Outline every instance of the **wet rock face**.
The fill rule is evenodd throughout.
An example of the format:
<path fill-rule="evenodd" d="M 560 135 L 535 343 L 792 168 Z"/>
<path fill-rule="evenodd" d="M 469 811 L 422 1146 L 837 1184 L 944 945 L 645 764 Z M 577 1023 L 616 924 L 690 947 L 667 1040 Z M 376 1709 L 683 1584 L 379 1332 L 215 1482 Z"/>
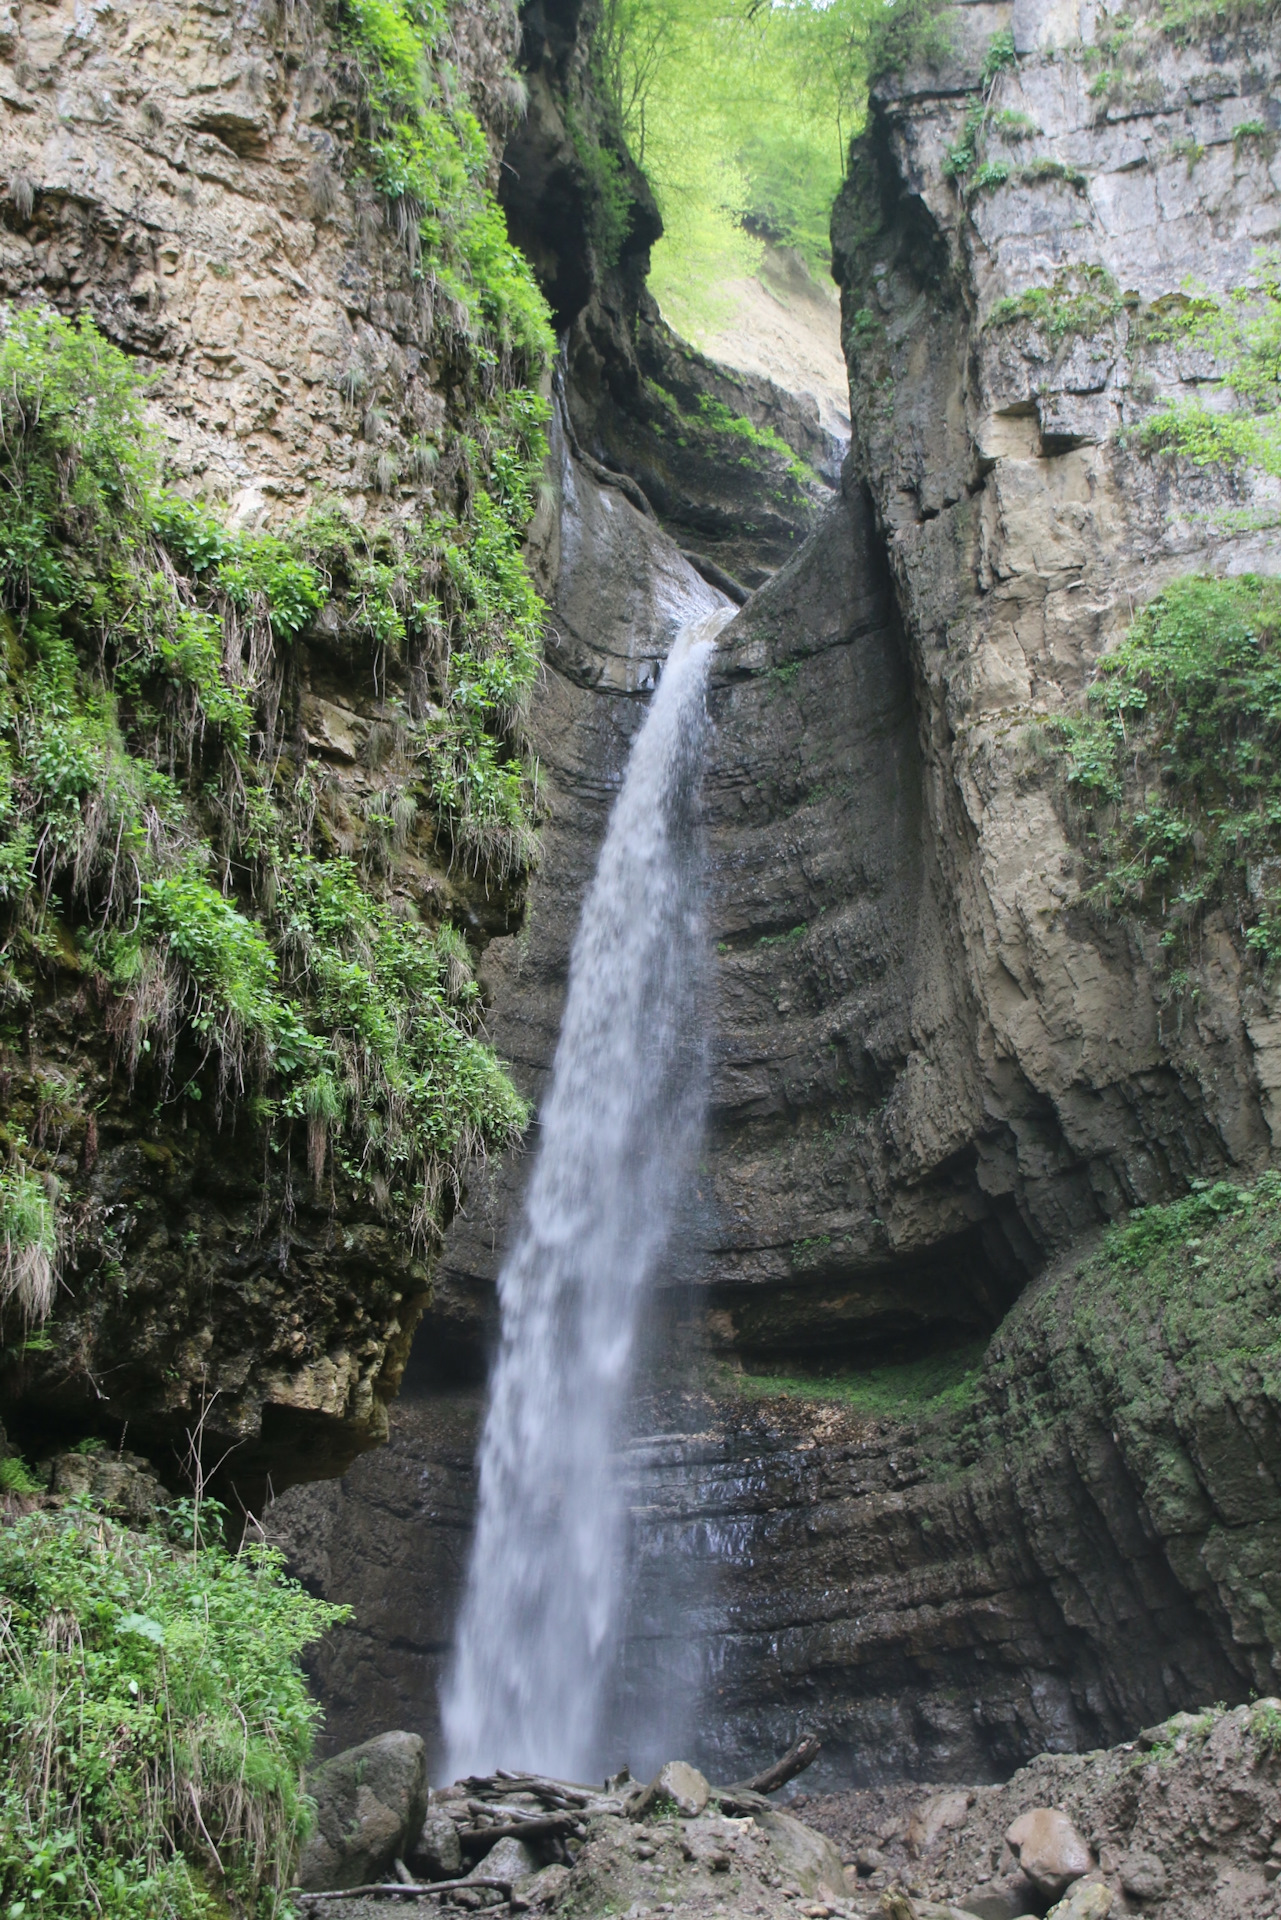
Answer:
<path fill-rule="evenodd" d="M 0 297 L 87 315 L 151 372 L 150 409 L 162 436 L 167 484 L 218 504 L 238 529 L 291 519 L 325 494 L 362 520 L 432 511 L 431 485 L 409 474 L 379 492 L 379 466 L 415 437 L 462 425 L 465 346 L 446 346 L 383 208 L 351 165 L 352 75 L 315 9 L 219 5 L 182 15 L 143 3 L 84 12 L 69 4 L 16 9 L 0 37 L 4 97 Z M 23 1446 L 40 1450 L 90 1428 L 143 1446 L 170 1476 L 203 1407 L 208 1457 L 225 1459 L 220 1491 L 255 1506 L 268 1486 L 341 1470 L 361 1447 L 379 1442 L 430 1278 L 430 1260 L 354 1185 L 321 1196 L 267 1145 L 232 1078 L 216 1113 L 173 1099 L 145 1063 L 131 1081 L 110 1041 L 111 999 L 69 942 L 39 979 L 27 1033 L 6 1040 L 5 1119 L 49 1151 L 73 1227 L 50 1353 L 34 1350 L 5 1383 Z M 324 620 L 290 650 L 281 715 L 285 774 L 313 779 L 331 847 L 360 859 L 382 742 L 409 687 L 399 667 L 382 672 Z M 448 918 L 482 941 L 519 923 L 519 888 L 452 871 L 431 830 L 414 831 L 391 876 L 392 888 L 429 922 Z M 513 112 L 509 67 L 519 36 L 513 8 L 453 8 L 451 53 L 492 142 L 491 171 Z"/>

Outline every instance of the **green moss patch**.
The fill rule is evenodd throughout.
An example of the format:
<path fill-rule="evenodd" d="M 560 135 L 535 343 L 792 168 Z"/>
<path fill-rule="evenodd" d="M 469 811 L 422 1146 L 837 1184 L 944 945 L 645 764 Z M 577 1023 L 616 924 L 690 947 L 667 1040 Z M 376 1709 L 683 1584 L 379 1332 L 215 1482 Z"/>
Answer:
<path fill-rule="evenodd" d="M 749 1370 L 724 1376 L 733 1390 L 753 1398 L 784 1397 L 835 1404 L 878 1419 L 913 1421 L 958 1410 L 969 1403 L 979 1377 L 985 1343 L 981 1341 L 909 1360 L 891 1361 L 863 1368 L 851 1367 L 821 1374 L 790 1370 L 763 1372 Z"/>
<path fill-rule="evenodd" d="M 986 322 L 989 327 L 1007 327 L 1022 323 L 1029 324 L 1044 332 L 1051 345 L 1057 348 L 1071 337 L 1089 338 L 1098 333 L 1121 313 L 1123 305 L 1120 288 L 1106 268 L 1096 264 L 1067 269 L 1048 287 L 1033 287 L 1018 296 L 1004 298 L 994 304 Z"/>

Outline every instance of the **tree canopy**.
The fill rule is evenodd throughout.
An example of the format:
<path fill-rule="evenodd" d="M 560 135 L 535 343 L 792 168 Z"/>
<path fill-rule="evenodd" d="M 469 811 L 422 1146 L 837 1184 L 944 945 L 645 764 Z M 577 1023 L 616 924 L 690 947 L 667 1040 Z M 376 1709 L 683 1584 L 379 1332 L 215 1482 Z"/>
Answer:
<path fill-rule="evenodd" d="M 725 281 L 754 270 L 766 241 L 796 249 L 819 275 L 829 266 L 829 211 L 841 181 L 848 141 L 862 123 L 871 47 L 888 9 L 880 0 L 606 0 L 599 45 L 604 77 L 616 102 L 633 154 L 655 187 L 666 230 L 655 251 L 650 281 L 665 311 L 683 331 L 699 331 L 717 318 L 717 291 Z"/>

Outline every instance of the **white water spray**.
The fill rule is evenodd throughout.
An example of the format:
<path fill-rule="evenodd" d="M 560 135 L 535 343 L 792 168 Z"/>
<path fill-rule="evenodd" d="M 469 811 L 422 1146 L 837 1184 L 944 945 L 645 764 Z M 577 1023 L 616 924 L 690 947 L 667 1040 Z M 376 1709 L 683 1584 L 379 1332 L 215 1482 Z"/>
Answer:
<path fill-rule="evenodd" d="M 693 807 L 704 752 L 706 673 L 716 634 L 732 615 L 731 608 L 703 618 L 678 634 L 628 762 L 573 948 L 565 1013 L 519 1234 L 498 1281 L 502 1332 L 480 1452 L 479 1515 L 454 1657 L 443 1704 L 449 1778 L 506 1765 L 582 1780 L 599 1771 L 602 1710 L 621 1624 L 624 1497 L 615 1452 L 628 1402 L 642 1301 L 667 1239 L 682 1177 L 697 1146 L 704 1090 L 696 1022 L 701 934 Z"/>

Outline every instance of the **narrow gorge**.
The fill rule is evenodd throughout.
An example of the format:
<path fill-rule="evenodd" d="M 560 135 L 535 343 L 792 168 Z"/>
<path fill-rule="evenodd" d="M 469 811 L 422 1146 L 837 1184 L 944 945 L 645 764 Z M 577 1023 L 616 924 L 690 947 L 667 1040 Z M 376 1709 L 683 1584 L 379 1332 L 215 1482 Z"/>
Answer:
<path fill-rule="evenodd" d="M 584 0 L 339 0 L 341 4 L 24 0 L 0 16 L 0 435 L 4 601 L 0 1191 L 0 1594 L 36 1650 L 86 1601 L 25 1584 L 42 1525 L 133 1568 L 113 1600 L 141 1661 L 185 1644 L 135 1557 L 158 1513 L 192 1563 L 216 1531 L 229 1583 L 254 1561 L 294 1580 L 321 1760 L 387 1736 L 417 1783 L 381 1867 L 322 1814 L 304 1887 L 464 1874 L 474 1820 L 548 1820 L 541 1911 L 1037 1916 L 1155 1913 L 1172 1920 L 1281 1913 L 1281 1001 L 1281 544 L 1281 21 L 1270 3 L 906 0 L 859 15 L 866 91 L 830 224 L 851 430 L 780 363 L 776 381 L 708 357 L 673 331 L 647 283 L 663 221 L 607 80 L 620 9 Z M 717 640 L 683 711 L 681 786 L 705 883 L 700 912 L 669 875 L 592 883 L 692 631 Z M 275 1913 L 304 1817 L 278 1856 L 187 1906 L 152 1862 L 136 1903 L 30 1912 Z M 597 1804 L 475 1776 L 434 1842 L 450 1773 L 497 1765 L 582 1773 L 610 1773 Z M 1034 1808 L 1066 1809 L 1089 1845 L 1060 1887 L 1009 1823 Z M 813 1855 L 752 1783 L 804 1733 L 822 1744 L 799 1793 Z M 180 1851 L 203 1888 L 217 1844 L 242 1816 L 197 1784 Z M 21 1899 L 47 1842 L 0 1800 L 0 1892 Z M 671 1834 L 630 1791 L 678 1756 L 726 1789 L 662 1788 Z M 14 1776 L 37 1777 L 30 1692 L 4 1725 Z M 298 1703 L 262 1738 L 302 1759 L 312 1709 Z M 564 1678 L 599 1641 L 589 1704 Z"/>

